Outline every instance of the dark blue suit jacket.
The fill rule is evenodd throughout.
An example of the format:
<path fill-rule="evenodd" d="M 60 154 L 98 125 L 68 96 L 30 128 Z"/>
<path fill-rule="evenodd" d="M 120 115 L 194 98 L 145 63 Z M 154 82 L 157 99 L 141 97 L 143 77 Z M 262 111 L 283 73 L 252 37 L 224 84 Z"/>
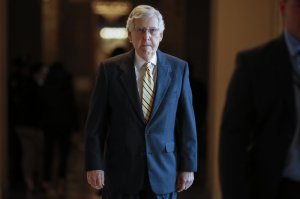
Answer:
<path fill-rule="evenodd" d="M 153 109 L 148 124 L 144 123 L 143 115 L 137 87 L 134 65 L 134 50 L 107 60 L 101 63 L 100 70 L 92 99 L 86 127 L 86 164 L 87 170 L 105 170 L 105 185 L 113 191 L 125 193 L 136 193 L 141 190 L 146 172 L 148 172 L 149 180 L 153 191 L 158 194 L 174 192 L 176 188 L 176 176 L 178 171 L 197 171 L 197 143 L 195 122 L 192 104 L 192 95 L 189 81 L 188 64 L 184 61 L 159 51 L 157 53 L 158 60 L 156 90 Z"/>
<path fill-rule="evenodd" d="M 278 197 L 278 192 L 282 177 L 283 172 L 288 156 L 288 151 L 296 129 L 295 95 L 294 91 L 292 66 L 286 44 L 283 36 L 254 49 L 249 50 L 242 52 L 237 55 L 237 65 L 231 80 L 228 90 L 221 129 L 220 146 L 220 167 L 221 185 L 224 199 L 274 199 Z"/>

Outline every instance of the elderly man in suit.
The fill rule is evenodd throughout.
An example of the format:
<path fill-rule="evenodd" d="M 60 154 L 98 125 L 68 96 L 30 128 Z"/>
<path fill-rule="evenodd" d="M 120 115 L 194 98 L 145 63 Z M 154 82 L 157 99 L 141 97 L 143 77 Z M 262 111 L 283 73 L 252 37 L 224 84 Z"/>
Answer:
<path fill-rule="evenodd" d="M 103 189 L 103 199 L 123 199 L 127 198 L 142 199 L 163 199 L 175 199 L 178 192 L 188 189 L 192 185 L 197 167 L 197 143 L 195 122 L 192 104 L 192 95 L 190 87 L 188 65 L 185 61 L 162 52 L 157 48 L 163 37 L 164 21 L 159 11 L 150 6 L 140 5 L 133 9 L 127 20 L 127 28 L 129 35 L 129 39 L 135 49 L 128 52 L 106 60 L 101 63 L 99 72 L 88 116 L 86 130 L 86 165 L 88 182 L 93 188 Z"/>
<path fill-rule="evenodd" d="M 300 199 L 300 193 L 300 111 L 300 0 L 279 0 L 280 7 L 285 28 L 282 36 L 260 47 L 241 53 L 237 56 L 237 66 L 230 84 L 221 128 L 220 157 L 221 185 L 224 199 Z"/>

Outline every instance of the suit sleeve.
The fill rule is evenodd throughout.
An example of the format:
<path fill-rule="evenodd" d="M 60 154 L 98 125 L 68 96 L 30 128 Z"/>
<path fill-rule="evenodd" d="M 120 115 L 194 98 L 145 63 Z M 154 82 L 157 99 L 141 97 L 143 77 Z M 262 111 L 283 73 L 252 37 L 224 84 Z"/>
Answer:
<path fill-rule="evenodd" d="M 237 65 L 228 88 L 227 95 L 221 127 L 220 146 L 219 151 L 221 186 L 224 199 L 246 199 L 251 198 L 250 186 L 249 163 L 249 151 L 251 147 L 250 139 L 254 124 L 254 116 L 253 93 L 252 85 L 253 77 L 252 67 L 253 59 L 249 60 L 241 55 L 237 55 Z"/>
<path fill-rule="evenodd" d="M 104 170 L 104 155 L 105 141 L 107 133 L 108 125 L 107 127 L 108 121 L 108 80 L 106 72 L 104 67 L 101 63 L 99 73 L 97 77 L 96 84 L 92 96 L 89 110 L 86 125 L 85 149 L 86 157 L 86 170 Z"/>
<path fill-rule="evenodd" d="M 188 65 L 186 64 L 184 68 L 182 84 L 182 87 L 179 100 L 177 116 L 177 126 L 176 126 L 178 138 L 177 139 L 179 158 L 179 171 L 197 171 L 197 136 L 195 118 L 194 114 L 192 98 L 192 94 L 190 86 L 189 77 Z"/>

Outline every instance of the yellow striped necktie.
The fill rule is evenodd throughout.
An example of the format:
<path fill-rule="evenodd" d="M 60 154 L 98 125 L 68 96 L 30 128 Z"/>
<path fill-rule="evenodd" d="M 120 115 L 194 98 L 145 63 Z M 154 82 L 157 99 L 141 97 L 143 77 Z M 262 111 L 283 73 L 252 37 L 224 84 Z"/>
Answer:
<path fill-rule="evenodd" d="M 151 63 L 146 62 L 144 65 L 146 68 L 143 78 L 143 82 L 142 97 L 142 108 L 144 116 L 144 121 L 147 122 L 148 122 L 149 119 L 151 114 L 153 104 L 154 96 L 154 81 L 150 73 L 150 71 L 149 67 Z"/>

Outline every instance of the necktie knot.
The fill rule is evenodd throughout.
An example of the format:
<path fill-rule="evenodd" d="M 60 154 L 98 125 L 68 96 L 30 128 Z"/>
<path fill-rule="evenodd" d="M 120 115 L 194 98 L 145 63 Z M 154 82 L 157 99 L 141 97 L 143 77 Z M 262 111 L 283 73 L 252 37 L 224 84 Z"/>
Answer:
<path fill-rule="evenodd" d="M 147 70 L 151 71 L 150 70 L 151 62 L 145 62 L 144 66 L 146 69 Z"/>

